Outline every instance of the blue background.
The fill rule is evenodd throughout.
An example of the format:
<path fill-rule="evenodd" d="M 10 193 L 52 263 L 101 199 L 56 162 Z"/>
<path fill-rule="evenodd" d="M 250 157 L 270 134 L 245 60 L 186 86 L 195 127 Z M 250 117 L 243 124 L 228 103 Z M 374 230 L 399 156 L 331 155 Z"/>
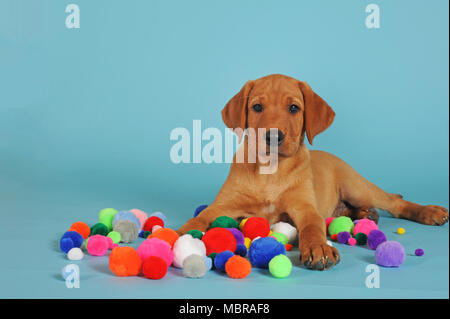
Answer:
<path fill-rule="evenodd" d="M 424 258 L 409 256 L 401 269 L 381 269 L 381 289 L 365 289 L 365 267 L 373 261 L 373 252 L 363 248 L 338 245 L 343 257 L 342 263 L 328 272 L 312 272 L 297 266 L 287 280 L 275 280 L 263 271 L 256 270 L 244 281 L 235 281 L 211 271 L 206 278 L 194 281 L 180 277 L 180 271 L 171 271 L 166 279 L 156 282 L 140 278 L 116 278 L 107 269 L 107 257 L 87 257 L 78 263 L 81 269 L 81 289 L 66 289 L 60 274 L 61 268 L 69 262 L 57 248 L 59 236 L 76 220 L 96 223 L 98 210 L 104 207 L 127 209 L 136 207 L 150 212 L 158 210 L 165 212 L 171 227 L 176 228 L 191 216 L 196 206 L 212 201 L 227 176 L 229 164 L 173 164 L 169 158 L 171 130 L 177 127 L 191 128 L 193 119 L 201 119 L 203 127 L 225 128 L 220 115 L 221 109 L 246 81 L 272 73 L 282 73 L 308 82 L 337 112 L 336 120 L 331 128 L 316 139 L 314 148 L 328 151 L 344 159 L 363 175 L 389 192 L 400 193 L 416 203 L 449 205 L 449 84 L 448 1 L 236 1 L 55 1 L 0 0 L 0 202 L 1 230 L 0 297 L 132 297 L 155 298 L 249 297 L 260 298 L 355 297 L 449 297 L 448 227 L 429 227 L 387 217 L 380 224 L 390 239 L 402 241 L 409 254 L 419 247 L 426 249 Z M 77 3 L 81 11 L 81 29 L 67 29 L 65 8 L 68 3 Z M 381 29 L 367 29 L 365 7 L 370 3 L 379 4 L 381 12 Z M 400 225 L 408 231 L 403 237 L 393 233 Z M 291 252 L 291 258 L 296 261 L 299 252 Z"/>

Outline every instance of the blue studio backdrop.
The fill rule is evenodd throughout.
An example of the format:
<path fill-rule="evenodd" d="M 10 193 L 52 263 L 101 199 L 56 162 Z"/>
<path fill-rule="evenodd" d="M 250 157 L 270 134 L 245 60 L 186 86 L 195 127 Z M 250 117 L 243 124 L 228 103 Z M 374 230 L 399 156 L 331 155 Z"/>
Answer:
<path fill-rule="evenodd" d="M 381 298 L 400 297 L 449 297 L 449 226 L 433 227 L 395 219 L 384 213 L 379 225 L 391 239 L 401 241 L 407 252 L 406 262 L 400 269 L 380 269 L 380 288 L 366 288 L 367 265 L 374 263 L 373 250 L 336 244 L 343 261 L 328 272 L 314 272 L 297 266 L 298 251 L 289 255 L 296 266 L 288 279 L 276 280 L 265 271 L 254 269 L 250 277 L 240 281 L 212 272 L 197 282 L 183 277 L 180 271 L 173 270 L 161 281 L 151 281 L 141 277 L 117 278 L 108 270 L 107 257 L 87 257 L 76 264 L 80 266 L 80 288 L 67 289 L 60 270 L 70 262 L 58 248 L 59 237 L 76 220 L 96 223 L 98 211 L 106 206 L 121 209 L 140 208 L 148 212 L 161 211 L 167 216 L 169 227 L 176 228 L 189 218 L 198 205 L 211 203 L 227 176 L 229 163 L 174 164 L 170 159 L 170 151 L 174 143 L 169 137 L 174 128 L 183 127 L 192 132 L 193 120 L 201 120 L 202 128 L 215 127 L 225 130 L 219 111 L 245 82 L 272 73 L 282 73 L 305 81 L 332 106 L 336 113 L 334 125 L 316 138 L 313 149 L 322 149 L 341 157 L 367 178 L 389 192 L 402 193 L 406 199 L 425 204 L 449 205 L 449 54 L 448 1 L 375 0 L 343 1 L 194 0 L 176 1 L 0 0 L 0 203 L 1 229 L 0 298 L 88 297 L 197 298 L 278 298 L 343 297 Z M 68 28 L 66 8 L 71 3 L 79 7 L 80 28 Z M 367 28 L 368 4 L 376 4 L 380 14 L 380 28 Z M 421 258 L 412 256 L 415 248 L 423 248 L 426 254 Z M 401 237 L 394 232 L 399 226 L 407 230 Z"/>

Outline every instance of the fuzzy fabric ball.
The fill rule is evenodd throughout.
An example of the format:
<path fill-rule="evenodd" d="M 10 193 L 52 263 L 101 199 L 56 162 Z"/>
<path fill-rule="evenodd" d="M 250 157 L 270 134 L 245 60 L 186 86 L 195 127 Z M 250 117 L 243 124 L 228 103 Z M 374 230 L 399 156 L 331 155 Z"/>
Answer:
<path fill-rule="evenodd" d="M 218 227 L 223 228 L 238 228 L 238 222 L 232 218 L 231 218 L 227 216 L 222 216 L 218 217 L 211 223 L 210 228 L 214 228 Z"/>
<path fill-rule="evenodd" d="M 107 237 L 100 235 L 95 235 L 90 237 L 89 238 L 89 239 L 86 246 L 88 253 L 93 256 L 104 256 L 107 252 L 110 246 L 109 241 L 106 239 Z"/>
<path fill-rule="evenodd" d="M 195 230 L 191 230 L 186 233 L 189 234 L 194 238 L 202 239 L 203 235 L 203 233 L 201 231 L 197 230 L 193 229 Z"/>
<path fill-rule="evenodd" d="M 349 244 L 351 246 L 355 246 L 357 242 L 355 238 L 352 237 L 348 239 L 347 244 Z"/>
<path fill-rule="evenodd" d="M 338 233 L 338 237 L 337 238 L 338 242 L 342 244 L 346 244 L 347 242 L 351 237 L 350 233 L 346 231 Z"/>
<path fill-rule="evenodd" d="M 264 237 L 268 235 L 270 231 L 270 226 L 268 222 L 265 218 L 259 217 L 251 217 L 247 219 L 246 223 L 245 223 L 242 231 L 245 237 L 247 237 L 253 240 L 256 237 L 261 236 L 259 237 Z"/>
<path fill-rule="evenodd" d="M 204 243 L 200 239 L 194 238 L 188 234 L 184 235 L 180 236 L 173 246 L 173 250 L 174 256 L 173 265 L 178 268 L 182 268 L 184 260 L 190 255 L 195 254 L 201 256 L 206 256 L 206 249 Z"/>
<path fill-rule="evenodd" d="M 360 220 L 359 220 L 357 224 L 355 225 L 353 230 L 353 234 L 363 233 L 367 235 L 368 236 L 372 230 L 377 230 L 379 229 L 377 224 L 372 220 L 365 218 Z"/>
<path fill-rule="evenodd" d="M 249 249 L 252 241 L 250 238 L 246 237 L 244 239 L 244 245 L 245 245 L 247 249 Z"/>
<path fill-rule="evenodd" d="M 400 227 L 400 228 L 397 229 L 397 234 L 402 235 L 405 233 L 405 229 Z"/>
<path fill-rule="evenodd" d="M 287 244 L 288 242 L 288 237 L 284 234 L 277 232 L 273 232 L 270 236 L 275 238 L 275 239 L 283 244 Z"/>
<path fill-rule="evenodd" d="M 86 223 L 79 221 L 74 223 L 73 223 L 70 228 L 70 229 L 79 233 L 83 238 L 84 239 L 88 238 L 90 234 L 90 228 Z"/>
<path fill-rule="evenodd" d="M 243 244 L 238 244 L 236 248 L 235 254 L 241 256 L 241 257 L 245 257 L 247 254 L 247 249 L 245 245 Z"/>
<path fill-rule="evenodd" d="M 83 251 L 79 248 L 77 247 L 73 247 L 75 248 L 70 249 L 67 254 L 67 258 L 70 260 L 79 260 L 83 259 L 84 255 Z"/>
<path fill-rule="evenodd" d="M 403 246 L 399 242 L 393 241 L 387 241 L 380 244 L 377 248 L 375 253 L 376 263 L 378 265 L 386 267 L 399 267 L 403 263 L 405 258 L 405 254 Z"/>
<path fill-rule="evenodd" d="M 333 241 L 337 241 L 338 235 L 337 234 L 333 234 L 332 236 L 331 234 L 331 240 Z"/>
<path fill-rule="evenodd" d="M 330 223 L 336 218 L 334 217 L 329 217 L 325 219 L 326 227 L 327 235 L 329 235 L 329 228 L 328 230 Z"/>
<path fill-rule="evenodd" d="M 250 262 L 246 259 L 240 256 L 236 255 L 231 257 L 227 260 L 227 261 L 225 265 L 225 271 L 228 275 L 230 277 L 234 279 L 241 279 L 247 277 L 250 273 L 252 268 Z"/>
<path fill-rule="evenodd" d="M 138 219 L 140 223 L 140 227 L 139 230 L 141 230 L 146 221 L 148 217 L 147 213 L 139 209 L 134 209 L 136 208 L 130 210 L 130 212 L 134 214 Z"/>
<path fill-rule="evenodd" d="M 109 227 L 106 225 L 102 223 L 98 223 L 94 225 L 91 228 L 90 234 L 91 236 L 95 235 L 99 235 L 106 236 L 109 232 Z"/>
<path fill-rule="evenodd" d="M 125 243 L 129 243 L 133 242 L 137 239 L 138 235 L 138 228 L 134 222 L 125 219 L 123 220 L 119 220 L 114 226 L 113 230 L 120 233 L 121 237 L 121 242 Z"/>
<path fill-rule="evenodd" d="M 276 256 L 271 259 L 268 265 L 269 268 L 269 272 L 276 278 L 285 278 L 289 276 L 292 270 L 292 263 L 290 259 L 285 255 L 281 254 Z"/>
<path fill-rule="evenodd" d="M 194 218 L 198 216 L 202 211 L 208 207 L 208 205 L 201 205 L 197 207 L 194 212 L 193 216 Z"/>
<path fill-rule="evenodd" d="M 192 278 L 200 278 L 204 276 L 208 270 L 204 257 L 194 254 L 189 256 L 184 260 L 183 265 L 183 274 L 185 277 Z"/>
<path fill-rule="evenodd" d="M 274 232 L 283 234 L 287 236 L 288 243 L 292 243 L 295 239 L 297 235 L 297 228 L 288 223 L 284 222 L 278 222 L 272 226 L 272 231 Z"/>
<path fill-rule="evenodd" d="M 121 234 L 119 232 L 115 231 L 112 231 L 108 233 L 107 237 L 111 238 L 111 239 L 113 243 L 114 244 L 118 244 L 121 240 Z"/>
<path fill-rule="evenodd" d="M 129 211 L 120 211 L 116 213 L 113 220 L 113 228 L 119 221 L 124 220 L 128 220 L 136 224 L 138 231 L 141 230 L 141 224 L 140 220 L 136 217 L 136 215 Z"/>
<path fill-rule="evenodd" d="M 80 247 L 83 243 L 84 239 L 83 239 L 82 235 L 75 231 L 68 231 L 63 234 L 63 235 L 60 240 L 60 249 L 66 253 L 68 253 L 72 248 L 76 247 Z"/>
<path fill-rule="evenodd" d="M 113 226 L 113 224 L 112 223 L 115 215 L 118 211 L 116 209 L 112 208 L 105 208 L 99 211 L 99 222 L 107 226 L 108 231 L 112 230 Z"/>
<path fill-rule="evenodd" d="M 293 247 L 293 245 L 291 244 L 285 244 L 285 247 L 286 251 L 291 251 Z"/>
<path fill-rule="evenodd" d="M 367 239 L 367 243 L 370 248 L 374 250 L 382 243 L 387 241 L 387 239 L 385 235 L 382 231 L 378 230 L 372 230 L 369 234 L 368 238 Z"/>
<path fill-rule="evenodd" d="M 159 225 L 155 225 L 155 227 L 154 225 L 151 231 L 153 233 L 159 229 L 163 228 Z"/>
<path fill-rule="evenodd" d="M 244 244 L 245 239 L 244 236 L 240 230 L 236 228 L 227 228 L 227 230 L 231 232 L 235 238 L 238 245 L 240 244 Z"/>
<path fill-rule="evenodd" d="M 423 256 L 424 254 L 424 250 L 419 248 L 415 250 L 415 255 L 418 256 Z"/>
<path fill-rule="evenodd" d="M 327 244 L 328 245 L 332 247 L 333 247 L 333 245 L 332 241 L 327 240 L 326 242 Z"/>
<path fill-rule="evenodd" d="M 148 231 L 141 230 L 139 234 L 139 237 L 142 238 L 146 239 L 147 238 L 152 234 L 150 233 L 152 232 Z"/>
<path fill-rule="evenodd" d="M 165 226 L 167 223 L 167 219 L 165 215 L 161 212 L 157 211 L 158 212 L 154 212 L 149 216 L 152 217 L 152 216 L 160 218 L 163 222 Z"/>
<path fill-rule="evenodd" d="M 207 269 L 207 271 L 211 270 L 213 265 L 213 261 L 212 258 L 205 256 L 202 257 L 204 258 Z"/>
<path fill-rule="evenodd" d="M 150 216 L 146 221 L 142 229 L 145 231 L 151 231 L 154 226 L 157 225 L 164 227 L 164 223 L 162 219 L 158 217 L 154 216 Z"/>
<path fill-rule="evenodd" d="M 365 245 L 367 242 L 367 238 L 368 236 L 364 233 L 360 232 L 356 234 L 355 237 L 356 240 L 358 245 Z"/>
<path fill-rule="evenodd" d="M 142 272 L 145 277 L 149 279 L 158 280 L 162 278 L 166 275 L 168 268 L 167 262 L 164 259 L 157 256 L 149 256 L 143 263 L 142 268 Z"/>
<path fill-rule="evenodd" d="M 244 220 L 243 218 L 239 224 L 239 229 L 242 231 L 245 224 L 248 219 L 249 218 L 244 218 Z"/>
<path fill-rule="evenodd" d="M 141 269 L 142 263 L 141 259 L 135 249 L 131 247 L 127 246 L 117 247 L 113 249 L 109 257 L 109 268 L 115 275 L 120 276 L 133 276 L 138 275 Z"/>
<path fill-rule="evenodd" d="M 150 235 L 149 238 L 158 238 L 165 241 L 172 247 L 179 237 L 179 235 L 174 230 L 167 228 L 159 228 Z"/>
<path fill-rule="evenodd" d="M 164 259 L 169 267 L 173 263 L 174 255 L 171 248 L 172 248 L 170 244 L 163 240 L 158 238 L 148 238 L 137 248 L 137 252 L 143 262 L 150 256 L 157 256 Z"/>
<path fill-rule="evenodd" d="M 252 242 L 252 243 L 248 252 L 248 257 L 252 265 L 259 268 L 268 268 L 269 263 L 272 258 L 280 254 L 286 254 L 285 246 L 273 238 L 269 237 L 264 237 Z"/>
<path fill-rule="evenodd" d="M 330 235 L 338 234 L 341 232 L 347 232 L 351 233 L 354 227 L 353 221 L 348 217 L 346 216 L 341 216 L 332 220 L 332 221 L 329 226 L 328 230 Z"/>
<path fill-rule="evenodd" d="M 225 265 L 229 258 L 230 258 L 235 255 L 234 254 L 232 251 L 227 250 L 217 254 L 214 259 L 214 265 L 216 269 L 220 271 L 225 272 Z"/>
<path fill-rule="evenodd" d="M 210 229 L 203 235 L 202 240 L 204 242 L 206 249 L 206 254 L 208 255 L 213 252 L 218 253 L 222 252 L 226 250 L 235 251 L 237 245 L 236 240 L 232 233 L 225 228 L 220 228 L 216 228 Z"/>

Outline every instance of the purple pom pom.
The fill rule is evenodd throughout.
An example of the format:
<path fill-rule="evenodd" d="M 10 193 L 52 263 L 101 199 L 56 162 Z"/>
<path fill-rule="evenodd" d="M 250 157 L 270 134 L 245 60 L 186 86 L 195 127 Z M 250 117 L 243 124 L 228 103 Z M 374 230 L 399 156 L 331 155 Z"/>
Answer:
<path fill-rule="evenodd" d="M 420 249 L 416 249 L 415 251 L 415 255 L 418 256 L 423 256 L 424 254 L 424 250 L 419 248 Z"/>
<path fill-rule="evenodd" d="M 387 239 L 385 235 L 382 231 L 378 230 L 372 230 L 369 234 L 368 239 L 367 237 L 367 242 L 370 248 L 374 250 L 381 244 L 387 241 Z"/>
<path fill-rule="evenodd" d="M 227 228 L 227 230 L 228 230 L 232 233 L 235 238 L 238 245 L 240 244 L 244 244 L 245 240 L 243 233 L 240 230 L 236 228 Z"/>
<path fill-rule="evenodd" d="M 349 232 L 345 231 L 343 232 L 338 233 L 337 239 L 339 243 L 344 244 L 346 244 L 349 238 L 350 240 L 351 236 Z"/>
<path fill-rule="evenodd" d="M 375 253 L 376 263 L 381 266 L 388 267 L 399 267 L 403 263 L 405 258 L 405 254 L 403 246 L 399 242 L 393 241 L 387 241 L 380 244 L 377 248 Z"/>

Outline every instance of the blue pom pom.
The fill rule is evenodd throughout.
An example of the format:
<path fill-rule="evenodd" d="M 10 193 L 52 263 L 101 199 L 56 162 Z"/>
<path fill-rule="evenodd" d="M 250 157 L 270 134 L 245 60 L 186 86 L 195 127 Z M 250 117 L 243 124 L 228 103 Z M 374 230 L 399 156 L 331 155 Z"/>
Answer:
<path fill-rule="evenodd" d="M 207 267 L 207 271 L 211 270 L 212 268 L 212 262 L 213 264 L 212 258 L 205 256 L 204 257 L 205 263 Z"/>
<path fill-rule="evenodd" d="M 254 267 L 263 268 L 268 268 L 269 263 L 272 258 L 280 254 L 286 254 L 285 246 L 274 238 L 270 237 L 264 237 L 254 241 L 251 245 L 248 252 L 248 257 L 251 263 Z"/>
<path fill-rule="evenodd" d="M 236 249 L 235 254 L 241 256 L 241 257 L 245 257 L 247 253 L 247 249 L 245 245 L 243 244 L 238 244 Z"/>
<path fill-rule="evenodd" d="M 66 253 L 67 254 L 70 249 L 74 248 L 74 244 L 71 238 L 62 238 L 60 241 L 60 249 Z"/>
<path fill-rule="evenodd" d="M 138 236 L 141 238 L 144 238 L 144 235 L 145 231 L 143 230 L 141 231 L 140 232 Z"/>
<path fill-rule="evenodd" d="M 140 229 L 142 228 L 140 221 L 136 216 L 136 215 L 129 211 L 118 211 L 114 216 L 113 223 L 112 221 L 113 227 L 118 221 L 123 220 L 128 220 L 136 224 L 137 228 Z"/>
<path fill-rule="evenodd" d="M 60 240 L 60 249 L 66 253 L 72 248 L 76 247 L 80 247 L 83 243 L 84 239 L 83 239 L 82 235 L 75 231 L 68 231 L 63 234 L 63 235 Z"/>
<path fill-rule="evenodd" d="M 196 217 L 197 217 L 198 214 L 206 208 L 209 206 L 207 205 L 201 205 L 197 207 L 195 211 L 193 216 Z"/>
<path fill-rule="evenodd" d="M 226 250 L 216 255 L 215 259 L 214 260 L 214 264 L 215 268 L 223 272 L 225 272 L 225 265 L 229 258 L 230 258 L 235 255 L 234 254 L 234 253 L 228 250 Z"/>
<path fill-rule="evenodd" d="M 155 212 L 151 214 L 150 217 L 153 216 L 160 218 L 164 223 L 165 226 L 167 223 L 167 219 L 165 215 L 161 212 Z"/>

